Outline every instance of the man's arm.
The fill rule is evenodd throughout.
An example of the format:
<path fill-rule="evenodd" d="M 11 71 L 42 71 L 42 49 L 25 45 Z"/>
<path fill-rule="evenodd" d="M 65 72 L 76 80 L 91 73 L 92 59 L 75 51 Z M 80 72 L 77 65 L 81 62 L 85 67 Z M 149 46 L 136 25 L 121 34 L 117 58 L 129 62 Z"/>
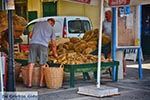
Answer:
<path fill-rule="evenodd" d="M 32 34 L 32 30 L 29 34 L 29 38 L 32 38 L 33 32 Z"/>
<path fill-rule="evenodd" d="M 52 50 L 54 57 L 58 58 L 56 57 L 58 57 L 57 51 L 56 42 L 55 40 L 51 40 L 51 44 Z"/>

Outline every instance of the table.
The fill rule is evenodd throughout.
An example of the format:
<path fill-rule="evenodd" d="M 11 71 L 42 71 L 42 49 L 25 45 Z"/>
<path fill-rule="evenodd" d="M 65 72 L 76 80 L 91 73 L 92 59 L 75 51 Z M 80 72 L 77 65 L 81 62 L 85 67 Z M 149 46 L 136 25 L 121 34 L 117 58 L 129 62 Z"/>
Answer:
<path fill-rule="evenodd" d="M 22 66 L 28 65 L 28 60 L 19 59 L 15 59 L 15 61 L 22 64 Z"/>
<path fill-rule="evenodd" d="M 69 72 L 70 74 L 70 87 L 74 87 L 74 80 L 75 72 L 92 72 L 90 71 L 95 72 L 97 71 L 97 64 L 99 63 L 90 63 L 92 64 L 88 63 L 90 64 L 78 64 L 74 65 L 64 64 L 64 70 L 65 72 Z M 113 69 L 112 71 L 114 75 L 113 74 L 114 78 L 113 76 L 112 78 L 113 81 L 117 81 L 118 79 L 118 70 L 119 62 L 117 61 L 114 61 L 110 62 L 101 62 L 101 68 L 102 70 L 109 67 Z M 60 64 L 49 63 L 48 61 L 48 65 L 52 67 L 55 66 L 60 66 Z M 117 70 L 114 70 L 115 69 Z"/>

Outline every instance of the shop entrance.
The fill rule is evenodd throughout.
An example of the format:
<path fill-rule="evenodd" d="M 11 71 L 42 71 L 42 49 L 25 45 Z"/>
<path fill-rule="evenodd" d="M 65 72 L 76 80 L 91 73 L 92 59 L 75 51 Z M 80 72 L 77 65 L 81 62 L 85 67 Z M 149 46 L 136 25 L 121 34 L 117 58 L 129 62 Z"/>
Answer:
<path fill-rule="evenodd" d="M 150 45 L 149 47 L 150 39 L 150 11 L 149 13 L 150 9 L 150 4 L 146 5 L 143 5 L 142 8 L 142 39 L 141 44 L 142 42 L 142 47 L 143 55 L 150 55 Z"/>

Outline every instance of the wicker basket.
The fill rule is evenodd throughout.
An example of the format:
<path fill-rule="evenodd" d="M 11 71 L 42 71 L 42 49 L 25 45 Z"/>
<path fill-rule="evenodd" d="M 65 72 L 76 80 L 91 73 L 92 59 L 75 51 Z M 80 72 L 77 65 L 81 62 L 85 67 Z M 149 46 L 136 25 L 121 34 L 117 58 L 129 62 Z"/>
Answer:
<path fill-rule="evenodd" d="M 32 79 L 32 86 L 39 86 L 40 78 L 40 67 L 34 67 Z M 23 66 L 21 69 L 22 73 L 22 76 L 24 84 L 25 85 L 29 84 L 28 83 L 28 67 L 27 66 Z"/>
<path fill-rule="evenodd" d="M 19 78 L 19 77 L 21 70 L 21 64 L 17 62 L 15 62 L 15 79 L 18 80 Z"/>
<path fill-rule="evenodd" d="M 62 87 L 63 77 L 63 69 L 64 69 L 63 65 L 60 65 L 60 67 L 49 67 L 47 64 L 46 67 L 44 69 L 44 75 L 46 83 L 47 88 L 53 88 L 57 89 Z"/>

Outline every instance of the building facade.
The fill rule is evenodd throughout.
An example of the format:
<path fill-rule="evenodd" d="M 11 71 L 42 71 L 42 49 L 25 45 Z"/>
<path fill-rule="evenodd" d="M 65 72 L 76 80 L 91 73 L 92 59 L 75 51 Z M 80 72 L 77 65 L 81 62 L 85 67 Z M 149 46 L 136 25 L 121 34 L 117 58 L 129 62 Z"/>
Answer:
<path fill-rule="evenodd" d="M 98 4 L 94 6 L 95 5 L 90 5 L 81 3 L 69 2 L 65 0 L 15 0 L 15 8 L 16 13 L 19 13 L 19 15 L 24 16 L 28 21 L 32 20 L 36 18 L 47 16 L 85 16 L 90 18 L 93 24 L 93 28 L 99 28 L 100 16 L 100 4 L 99 0 L 98 0 Z M 27 6 L 24 6 L 25 5 Z"/>

